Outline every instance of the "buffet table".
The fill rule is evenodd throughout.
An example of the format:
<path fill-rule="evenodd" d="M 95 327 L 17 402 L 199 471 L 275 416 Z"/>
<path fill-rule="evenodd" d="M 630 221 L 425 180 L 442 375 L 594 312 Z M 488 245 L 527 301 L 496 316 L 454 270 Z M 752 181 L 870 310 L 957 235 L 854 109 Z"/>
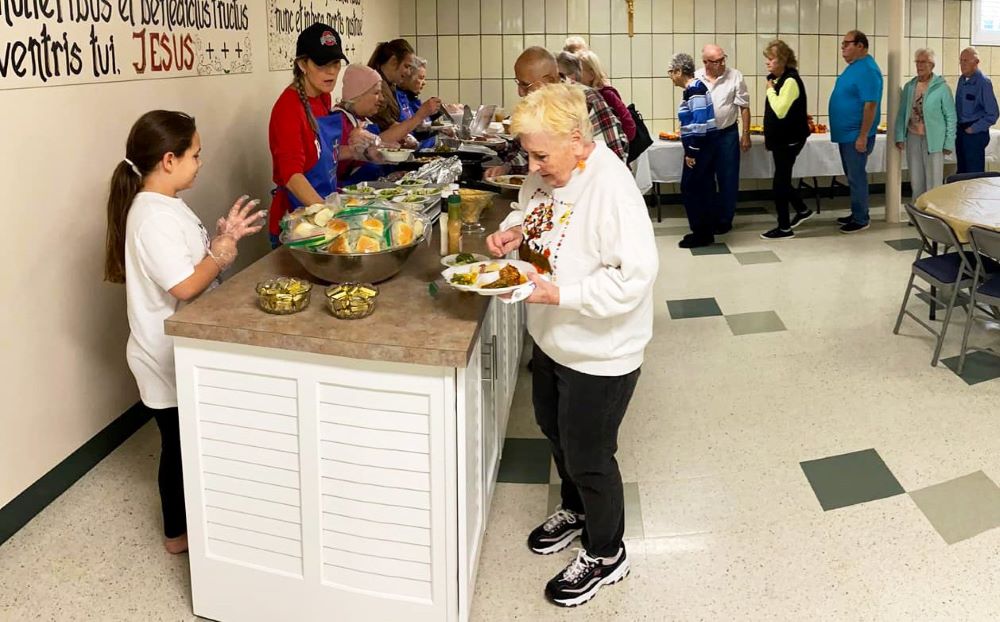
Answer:
<path fill-rule="evenodd" d="M 653 188 L 654 184 L 679 182 L 682 174 L 683 160 L 683 148 L 680 142 L 658 140 L 636 160 L 635 178 L 643 194 Z M 811 178 L 843 176 L 838 145 L 831 142 L 829 133 L 810 135 L 793 168 L 793 178 Z M 774 171 L 773 159 L 764 147 L 764 136 L 751 136 L 752 146 L 749 152 L 740 155 L 740 178 L 745 179 L 772 179 Z M 868 160 L 867 169 L 868 173 L 880 173 L 885 171 L 885 154 L 887 134 L 877 134 L 873 151 Z M 1000 129 L 990 129 L 990 142 L 986 150 L 987 162 L 1000 163 Z M 947 163 L 956 162 L 954 153 L 944 158 Z M 905 156 L 902 167 L 906 168 Z"/>
<path fill-rule="evenodd" d="M 194 614 L 220 621 L 327 620 L 467 620 L 522 344 L 524 308 L 446 287 L 432 295 L 427 286 L 441 271 L 436 243 L 417 249 L 399 275 L 381 285 L 375 313 L 363 320 L 339 321 L 328 313 L 320 285 L 314 288 L 310 307 L 294 316 L 267 315 L 255 307 L 254 283 L 276 274 L 309 278 L 285 249 L 277 249 L 166 321 L 167 334 L 174 335 Z M 482 216 L 490 230 L 507 214 L 507 202 L 499 201 Z"/>

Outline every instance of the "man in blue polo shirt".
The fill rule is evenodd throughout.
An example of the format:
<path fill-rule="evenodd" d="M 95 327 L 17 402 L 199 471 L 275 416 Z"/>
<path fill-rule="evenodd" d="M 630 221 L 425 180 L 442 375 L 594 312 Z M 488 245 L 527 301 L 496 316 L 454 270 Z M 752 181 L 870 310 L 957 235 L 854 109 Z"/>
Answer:
<path fill-rule="evenodd" d="M 956 141 L 957 173 L 985 172 L 985 150 L 990 140 L 989 129 L 998 120 L 998 106 L 991 82 L 979 69 L 979 59 L 976 49 L 969 47 L 960 53 L 960 64 L 961 76 L 956 87 L 957 133 Z"/>
<path fill-rule="evenodd" d="M 874 146 L 876 131 L 879 122 L 883 85 L 882 72 L 868 52 L 869 44 L 865 34 L 856 30 L 847 33 L 841 43 L 841 53 L 848 66 L 838 77 L 831 95 L 828 108 L 831 140 L 838 144 L 843 168 L 848 181 L 851 199 L 851 215 L 837 220 L 841 225 L 840 231 L 845 234 L 854 233 L 869 227 L 868 185 L 866 167 L 868 158 Z"/>

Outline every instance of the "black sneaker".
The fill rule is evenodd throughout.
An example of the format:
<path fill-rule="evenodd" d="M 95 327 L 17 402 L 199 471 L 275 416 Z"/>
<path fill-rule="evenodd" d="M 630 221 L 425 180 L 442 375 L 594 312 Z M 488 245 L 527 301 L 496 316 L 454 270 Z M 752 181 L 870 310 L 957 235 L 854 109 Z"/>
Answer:
<path fill-rule="evenodd" d="M 811 210 L 807 209 L 802 212 L 797 212 L 791 221 L 790 225 L 792 229 L 796 228 L 800 224 L 812 218 L 816 214 Z"/>
<path fill-rule="evenodd" d="M 678 243 L 678 247 L 688 249 L 709 246 L 714 244 L 714 236 L 710 235 L 706 236 L 700 236 L 692 233 L 684 236 L 684 238 Z"/>
<path fill-rule="evenodd" d="M 570 607 L 581 605 L 593 598 L 601 587 L 619 582 L 629 574 L 630 566 L 624 545 L 613 558 L 596 558 L 588 556 L 584 550 L 580 549 L 576 557 L 566 568 L 547 583 L 545 590 L 546 597 L 557 606 Z"/>
<path fill-rule="evenodd" d="M 529 534 L 528 541 L 528 546 L 534 553 L 546 555 L 560 551 L 569 546 L 574 539 L 582 535 L 585 523 L 584 516 L 558 507 L 555 512 Z"/>
<path fill-rule="evenodd" d="M 775 228 L 760 235 L 761 238 L 767 240 L 777 240 L 794 238 L 795 234 L 791 229 L 787 230 L 783 230 L 779 228 Z"/>
<path fill-rule="evenodd" d="M 854 221 L 852 215 L 847 215 L 849 216 L 841 217 L 837 218 L 837 223 L 841 225 L 845 225 L 850 223 Z"/>
<path fill-rule="evenodd" d="M 860 224 L 852 220 L 851 222 L 847 223 L 840 227 L 840 232 L 846 234 L 850 234 L 858 232 L 863 230 L 869 228 L 870 225 L 868 223 L 864 224 Z"/>

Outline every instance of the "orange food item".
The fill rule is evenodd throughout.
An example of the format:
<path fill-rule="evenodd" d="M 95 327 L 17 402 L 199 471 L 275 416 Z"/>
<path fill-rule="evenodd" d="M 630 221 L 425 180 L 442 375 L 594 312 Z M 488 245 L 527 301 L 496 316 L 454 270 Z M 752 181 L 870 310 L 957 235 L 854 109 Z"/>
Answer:
<path fill-rule="evenodd" d="M 674 141 L 680 140 L 680 135 L 676 133 L 670 132 L 660 132 L 659 137 L 661 140 Z"/>
<path fill-rule="evenodd" d="M 363 235 L 358 238 L 355 247 L 355 252 L 364 253 L 379 252 L 381 249 L 381 245 L 378 240 L 369 236 Z"/>

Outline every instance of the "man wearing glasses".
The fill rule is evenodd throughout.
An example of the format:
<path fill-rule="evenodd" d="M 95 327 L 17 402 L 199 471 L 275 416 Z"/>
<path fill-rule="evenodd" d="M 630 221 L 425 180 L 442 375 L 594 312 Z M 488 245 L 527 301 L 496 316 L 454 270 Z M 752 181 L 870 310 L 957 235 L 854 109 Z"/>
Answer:
<path fill-rule="evenodd" d="M 718 187 L 714 200 L 714 234 L 724 234 L 731 230 L 735 212 L 739 185 L 740 153 L 750 150 L 750 98 L 742 72 L 726 66 L 727 55 L 719 45 L 709 44 L 702 48 L 703 68 L 696 71 L 695 76 L 710 89 L 717 130 L 716 139 L 716 154 L 713 174 Z M 738 130 L 738 120 L 742 120 L 742 135 Z"/>
<path fill-rule="evenodd" d="M 519 96 L 523 97 L 547 84 L 554 84 L 562 81 L 556 58 L 545 48 L 534 46 L 525 50 L 515 62 L 514 71 Z M 624 162 L 627 158 L 629 142 L 618 118 L 597 90 L 581 85 L 586 97 L 587 106 L 593 128 L 594 139 L 602 141 Z M 519 149 L 512 149 L 508 152 L 517 158 L 500 166 L 488 168 L 485 172 L 485 177 L 490 178 L 512 172 L 526 171 L 526 160 Z"/>
<path fill-rule="evenodd" d="M 841 233 L 848 234 L 867 229 L 870 225 L 867 174 L 866 170 L 867 160 L 874 146 L 876 131 L 880 118 L 880 109 L 883 86 L 882 72 L 868 51 L 869 45 L 866 35 L 860 31 L 854 30 L 847 33 L 841 43 L 841 55 L 848 65 L 838 77 L 830 97 L 828 108 L 831 140 L 838 145 L 843 168 L 848 181 L 851 200 L 851 215 L 839 219 Z"/>

